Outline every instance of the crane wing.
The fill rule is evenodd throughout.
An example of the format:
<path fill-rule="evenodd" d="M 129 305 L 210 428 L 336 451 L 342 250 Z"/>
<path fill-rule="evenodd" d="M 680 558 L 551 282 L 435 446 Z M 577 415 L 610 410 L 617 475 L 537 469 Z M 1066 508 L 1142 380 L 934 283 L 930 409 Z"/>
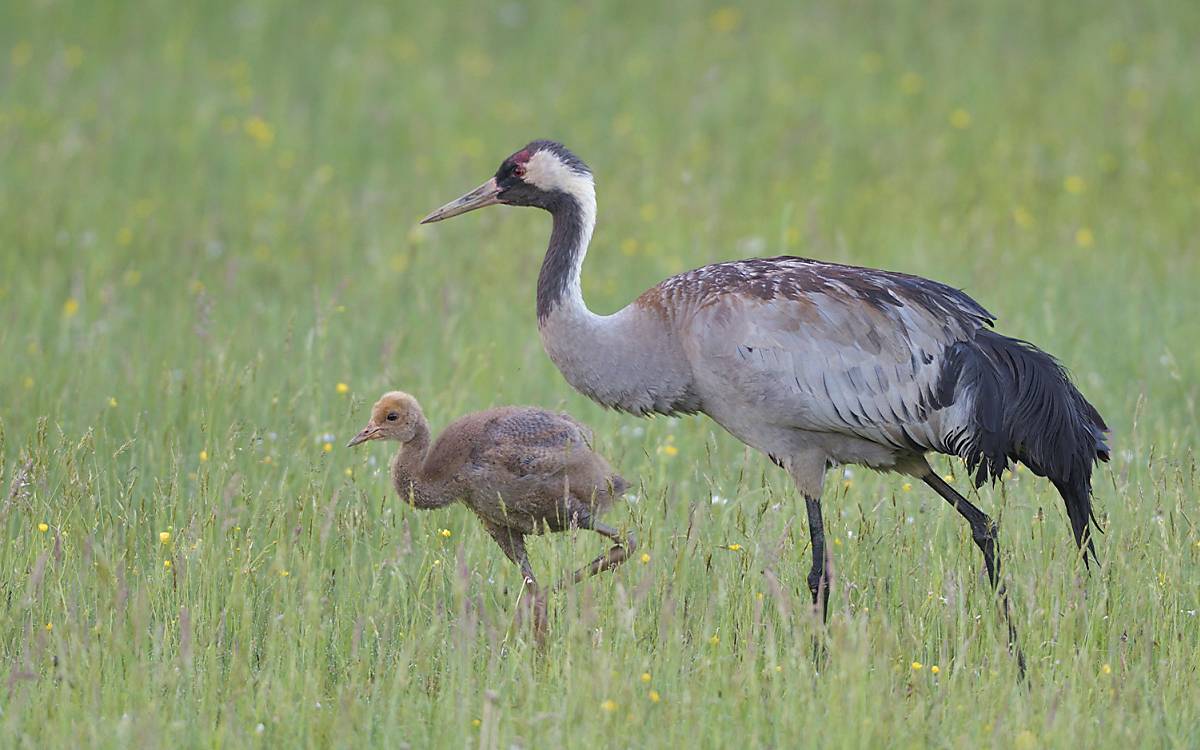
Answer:
<path fill-rule="evenodd" d="M 568 415 L 531 408 L 515 408 L 503 412 L 484 425 L 471 456 L 471 462 L 477 466 L 502 471 L 514 477 L 552 477 L 568 471 L 582 463 L 589 461 L 592 454 L 590 447 L 591 435 L 588 429 Z"/>
<path fill-rule="evenodd" d="M 949 396 L 937 392 L 945 349 L 955 342 L 971 338 L 980 327 L 991 324 L 992 316 L 963 292 L 921 277 L 785 257 L 716 264 L 685 275 L 705 290 L 689 322 L 695 350 L 692 364 L 725 381 L 730 391 L 770 411 L 777 423 L 796 428 L 852 435 L 902 448 L 939 449 L 946 438 L 930 421 L 931 414 L 949 402 Z"/>

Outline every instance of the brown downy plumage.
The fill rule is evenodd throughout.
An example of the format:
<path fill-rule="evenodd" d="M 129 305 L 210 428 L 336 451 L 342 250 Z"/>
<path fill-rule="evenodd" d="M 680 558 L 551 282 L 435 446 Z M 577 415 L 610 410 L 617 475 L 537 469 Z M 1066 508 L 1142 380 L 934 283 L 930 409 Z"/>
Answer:
<path fill-rule="evenodd" d="M 473 510 L 508 558 L 518 565 L 534 597 L 535 630 L 540 639 L 545 630 L 545 605 L 525 550 L 524 536 L 575 527 L 593 530 L 617 543 L 611 550 L 574 574 L 574 582 L 619 565 L 634 551 L 634 538 L 596 520 L 628 487 L 627 481 L 614 472 L 606 460 L 591 449 L 590 431 L 568 415 L 531 407 L 501 407 L 464 415 L 447 426 L 432 444 L 429 425 L 415 397 L 396 391 L 384 394 L 374 406 L 367 426 L 348 443 L 348 448 L 370 440 L 394 440 L 402 443 L 391 464 L 392 481 L 401 499 L 420 509 L 440 508 L 460 500 Z"/>

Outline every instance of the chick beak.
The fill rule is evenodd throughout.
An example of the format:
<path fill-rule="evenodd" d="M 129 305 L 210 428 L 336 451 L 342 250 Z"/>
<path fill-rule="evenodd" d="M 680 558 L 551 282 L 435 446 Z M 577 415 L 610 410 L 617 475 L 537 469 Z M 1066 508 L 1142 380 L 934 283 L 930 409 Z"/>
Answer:
<path fill-rule="evenodd" d="M 348 442 L 346 447 L 353 447 L 367 441 L 378 438 L 380 434 L 380 428 L 373 424 L 369 424 L 364 429 Z"/>

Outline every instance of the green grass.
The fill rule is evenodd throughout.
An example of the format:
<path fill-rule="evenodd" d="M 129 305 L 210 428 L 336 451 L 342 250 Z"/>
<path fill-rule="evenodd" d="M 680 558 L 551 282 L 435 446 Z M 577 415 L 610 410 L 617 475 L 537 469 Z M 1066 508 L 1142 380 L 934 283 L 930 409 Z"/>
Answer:
<path fill-rule="evenodd" d="M 691 3 L 487 4 L 475 9 L 272 1 L 231 4 L 16 2 L 0 4 L 0 706 L 0 746 L 111 746 L 663 747 L 1194 746 L 1200 743 L 1200 542 L 1196 460 L 1200 322 L 1199 68 L 1194 64 L 1200 9 L 1194 2 L 1032 3 L 756 4 L 741 11 Z M 1096 474 L 1102 566 L 1087 574 L 1077 562 L 1059 498 L 1026 471 L 977 496 L 1001 520 L 1004 566 L 1030 674 L 1022 687 L 965 524 L 930 491 L 860 469 L 831 474 L 824 500 L 836 567 L 828 662 L 814 677 L 806 525 L 786 476 L 702 418 L 640 420 L 603 411 L 572 391 L 539 349 L 532 292 L 549 222 L 534 212 L 498 208 L 426 229 L 414 226 L 423 213 L 484 180 L 503 157 L 537 136 L 563 139 L 596 170 L 601 218 L 583 286 L 594 309 L 611 312 L 666 275 L 714 260 L 784 252 L 921 273 L 965 288 L 999 316 L 1001 331 L 1032 340 L 1061 358 L 1113 427 L 1114 460 Z M 521 580 L 464 508 L 418 514 L 392 497 L 381 446 L 343 450 L 380 392 L 399 386 L 420 396 L 437 429 L 464 411 L 513 402 L 566 408 L 595 428 L 602 449 L 636 486 L 637 500 L 607 519 L 637 532 L 649 557 L 552 600 L 552 640 L 543 659 L 514 622 Z M 550 581 L 604 549 L 603 540 L 584 534 L 535 540 L 535 567 Z M 965 490 L 960 462 L 937 461 Z"/>

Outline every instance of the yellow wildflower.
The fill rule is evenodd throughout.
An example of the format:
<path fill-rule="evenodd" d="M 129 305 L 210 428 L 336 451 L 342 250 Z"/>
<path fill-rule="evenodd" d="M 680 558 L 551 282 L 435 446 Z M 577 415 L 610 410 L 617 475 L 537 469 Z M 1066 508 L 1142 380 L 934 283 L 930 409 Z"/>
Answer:
<path fill-rule="evenodd" d="M 923 88 L 923 80 L 921 76 L 915 72 L 909 71 L 904 74 L 900 80 L 900 87 L 903 93 L 910 96 L 919 93 Z"/>
<path fill-rule="evenodd" d="M 1035 219 L 1028 209 L 1022 206 L 1018 206 L 1013 209 L 1012 216 L 1014 223 L 1025 230 L 1031 227 L 1035 224 Z"/>
<path fill-rule="evenodd" d="M 48 532 L 49 526 L 46 522 L 42 522 L 38 524 L 37 528 L 39 532 L 44 533 Z"/>
<path fill-rule="evenodd" d="M 658 703 L 661 699 L 660 694 L 655 690 L 650 690 L 648 694 L 649 700 L 653 703 Z"/>
<path fill-rule="evenodd" d="M 730 6 L 725 6 L 712 13 L 709 18 L 709 24 L 712 31 L 723 34 L 733 32 L 740 26 L 742 18 L 742 11 L 738 8 Z"/>
<path fill-rule="evenodd" d="M 678 448 L 671 444 L 667 444 L 661 448 L 662 452 L 669 457 L 672 457 L 678 455 Z"/>
<path fill-rule="evenodd" d="M 159 533 L 160 543 L 165 545 L 169 543 L 171 538 L 171 533 L 168 531 L 163 531 Z"/>
<path fill-rule="evenodd" d="M 322 447 L 322 450 L 326 453 L 330 453 L 333 449 L 333 445 L 329 442 L 325 442 Z"/>
<path fill-rule="evenodd" d="M 262 118 L 256 115 L 246 120 L 243 127 L 246 134 L 250 137 L 262 148 L 266 148 L 272 145 L 275 137 L 274 128 Z"/>
<path fill-rule="evenodd" d="M 287 577 L 291 574 L 290 573 L 289 571 L 285 569 L 281 569 L 279 572 L 279 576 L 282 577 Z"/>
<path fill-rule="evenodd" d="M 45 626 L 45 630 L 48 632 L 53 630 L 53 625 L 51 622 L 47 622 Z"/>
<path fill-rule="evenodd" d="M 156 203 L 155 199 L 148 197 L 143 197 L 135 202 L 133 206 L 134 215 L 142 219 L 147 218 L 155 209 Z"/>
<path fill-rule="evenodd" d="M 1091 229 L 1084 227 L 1077 230 L 1075 234 L 1075 241 L 1078 246 L 1086 248 L 1093 246 L 1094 242 L 1094 235 Z"/>
<path fill-rule="evenodd" d="M 457 61 L 460 69 L 466 74 L 473 77 L 482 78 L 489 76 L 494 68 L 493 60 L 488 54 L 480 50 L 466 50 L 459 54 Z M 478 157 L 482 155 L 484 146 L 478 138 L 469 138 L 462 141 L 460 145 L 463 152 L 469 156 Z"/>
<path fill-rule="evenodd" d="M 336 386 L 336 392 L 339 394 L 348 394 L 350 390 L 349 385 L 343 382 L 339 382 Z"/>
<path fill-rule="evenodd" d="M 163 565 L 164 569 L 169 569 L 172 567 L 172 563 L 169 559 L 163 561 Z"/>
<path fill-rule="evenodd" d="M 1070 175 L 1065 178 L 1063 183 L 1065 191 L 1071 194 L 1080 194 L 1084 192 L 1087 186 L 1086 182 L 1081 176 L 1075 175 Z"/>
<path fill-rule="evenodd" d="M 615 711 L 618 707 L 615 701 L 608 699 L 601 703 L 601 708 L 606 712 L 611 713 Z"/>
<path fill-rule="evenodd" d="M 733 544 L 727 545 L 727 549 L 731 551 L 739 551 L 742 549 L 741 544 L 735 543 Z"/>
<path fill-rule="evenodd" d="M 930 667 L 930 672 L 935 675 L 939 674 L 940 670 L 939 666 L 938 665 L 934 665 Z"/>
<path fill-rule="evenodd" d="M 439 533 L 442 537 L 447 538 L 451 538 L 452 534 L 451 530 L 447 529 L 441 529 Z"/>
<path fill-rule="evenodd" d="M 1102 672 L 1106 675 L 1111 674 L 1112 670 L 1111 665 L 1105 662 L 1102 667 Z"/>
<path fill-rule="evenodd" d="M 952 473 L 948 473 L 941 478 L 948 483 L 953 482 L 955 478 Z"/>
<path fill-rule="evenodd" d="M 972 115 L 964 109 L 959 108 L 954 110 L 949 117 L 949 121 L 952 127 L 960 130 L 967 129 L 972 123 Z"/>
<path fill-rule="evenodd" d="M 612 126 L 614 134 L 621 137 L 627 136 L 633 131 L 635 123 L 633 116 L 631 114 L 622 112 L 618 114 L 613 120 Z"/>
<path fill-rule="evenodd" d="M 409 257 L 405 255 L 394 255 L 390 261 L 389 266 L 394 272 L 401 273 L 407 269 L 409 265 Z"/>
<path fill-rule="evenodd" d="M 1027 729 L 1017 734 L 1014 740 L 1014 747 L 1018 750 L 1033 750 L 1039 746 L 1038 737 L 1031 731 Z"/>
<path fill-rule="evenodd" d="M 131 244 L 133 237 L 133 231 L 128 227 L 123 227 L 116 233 L 116 241 L 118 245 L 123 247 Z"/>
<path fill-rule="evenodd" d="M 351 477 L 353 476 L 353 472 L 352 468 L 348 467 L 344 469 L 344 473 L 346 477 Z"/>
<path fill-rule="evenodd" d="M 651 556 L 647 553 L 643 553 L 640 559 L 642 564 L 647 564 L 651 561 Z"/>
<path fill-rule="evenodd" d="M 78 300 L 73 297 L 68 297 L 63 305 L 62 312 L 63 317 L 70 318 L 77 314 L 80 306 Z"/>
<path fill-rule="evenodd" d="M 209 456 L 206 450 L 201 450 L 199 454 L 199 459 L 201 463 L 208 462 Z"/>
<path fill-rule="evenodd" d="M 651 681 L 652 677 L 651 673 L 647 672 L 643 672 L 640 678 L 643 683 L 648 683 Z"/>
<path fill-rule="evenodd" d="M 84 54 L 82 49 L 78 46 L 69 46 L 64 53 L 64 60 L 68 68 L 74 69 L 80 67 L 83 61 Z"/>
<path fill-rule="evenodd" d="M 32 57 L 32 46 L 27 42 L 23 41 L 16 44 L 12 49 L 10 53 L 10 59 L 13 67 L 19 68 L 23 67 L 29 63 Z"/>
<path fill-rule="evenodd" d="M 709 640 L 710 645 L 715 646 L 719 645 L 720 641 L 720 638 L 718 634 L 713 634 Z"/>
<path fill-rule="evenodd" d="M 1127 105 L 1131 108 L 1141 110 L 1146 109 L 1150 101 L 1149 94 L 1146 89 L 1139 87 L 1134 87 L 1129 90 L 1126 96 Z"/>
<path fill-rule="evenodd" d="M 918 661 L 912 661 L 911 667 L 913 671 L 919 671 L 923 669 L 922 663 Z"/>
<path fill-rule="evenodd" d="M 912 485 L 909 481 L 902 484 L 902 491 L 906 492 L 910 492 L 912 489 Z"/>
<path fill-rule="evenodd" d="M 114 408 L 118 406 L 118 402 L 116 398 L 110 396 L 109 401 L 109 407 Z"/>
<path fill-rule="evenodd" d="M 477 728 L 481 726 L 481 720 L 477 718 L 476 719 L 472 719 L 471 723 L 472 727 Z"/>

